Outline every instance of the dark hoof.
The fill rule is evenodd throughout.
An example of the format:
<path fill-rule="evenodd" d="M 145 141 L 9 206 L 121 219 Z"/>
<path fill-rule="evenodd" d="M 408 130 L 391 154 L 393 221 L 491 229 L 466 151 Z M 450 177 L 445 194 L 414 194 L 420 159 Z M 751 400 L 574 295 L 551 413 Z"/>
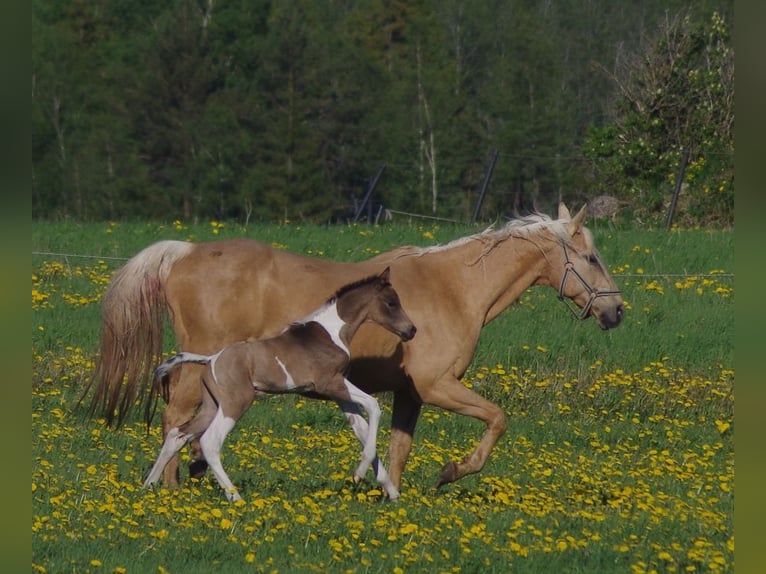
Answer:
<path fill-rule="evenodd" d="M 198 460 L 192 461 L 189 465 L 189 474 L 191 478 L 200 479 L 204 476 L 208 466 L 207 462 L 204 460 Z"/>
<path fill-rule="evenodd" d="M 454 462 L 450 461 L 443 468 L 437 481 L 436 486 L 437 489 L 445 484 L 453 482 L 457 479 L 457 466 Z"/>

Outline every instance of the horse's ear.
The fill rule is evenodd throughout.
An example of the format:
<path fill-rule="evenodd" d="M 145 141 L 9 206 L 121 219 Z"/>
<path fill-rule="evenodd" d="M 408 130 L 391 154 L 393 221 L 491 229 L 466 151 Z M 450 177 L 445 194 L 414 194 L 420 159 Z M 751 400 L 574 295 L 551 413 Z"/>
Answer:
<path fill-rule="evenodd" d="M 388 265 L 380 274 L 378 278 L 384 282 L 390 282 L 390 267 Z"/>
<path fill-rule="evenodd" d="M 571 219 L 567 226 L 570 235 L 573 236 L 579 231 L 583 224 L 587 213 L 587 203 L 581 209 L 574 218 Z"/>
<path fill-rule="evenodd" d="M 571 220 L 571 215 L 568 209 L 564 203 L 565 202 L 561 201 L 558 206 L 558 219 L 562 219 Z"/>

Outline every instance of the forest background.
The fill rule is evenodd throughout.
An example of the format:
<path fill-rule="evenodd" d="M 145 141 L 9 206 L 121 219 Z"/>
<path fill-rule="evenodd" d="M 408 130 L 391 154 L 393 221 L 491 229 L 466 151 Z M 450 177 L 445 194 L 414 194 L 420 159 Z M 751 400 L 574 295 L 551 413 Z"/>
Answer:
<path fill-rule="evenodd" d="M 637 225 L 653 226 L 664 220 L 678 173 L 684 168 L 676 223 L 687 226 L 726 227 L 734 224 L 734 55 L 731 31 L 733 0 L 611 2 L 607 1 L 447 0 L 270 1 L 264 0 L 76 0 L 65 2 L 33 0 L 32 72 L 32 216 L 39 219 L 114 220 L 133 219 L 275 221 L 343 222 L 353 215 L 377 174 L 374 207 L 466 221 L 474 214 L 481 186 L 491 169 L 492 177 L 480 215 L 489 219 L 536 208 L 550 213 L 560 197 L 573 206 L 605 193 L 619 200 L 619 216 Z"/>

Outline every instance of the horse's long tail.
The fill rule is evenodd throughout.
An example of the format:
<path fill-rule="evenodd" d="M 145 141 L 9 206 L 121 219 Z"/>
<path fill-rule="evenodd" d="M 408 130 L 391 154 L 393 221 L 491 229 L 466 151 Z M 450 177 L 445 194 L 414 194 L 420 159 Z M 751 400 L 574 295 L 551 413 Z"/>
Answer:
<path fill-rule="evenodd" d="M 89 413 L 105 417 L 109 425 L 119 426 L 133 407 L 137 398 L 141 401 L 145 400 L 152 378 L 153 367 L 162 360 L 163 324 L 166 308 L 164 285 L 172 266 L 190 252 L 194 247 L 192 243 L 177 241 L 160 241 L 146 248 L 137 254 L 116 272 L 102 302 L 102 320 L 99 349 L 93 374 L 87 383 L 80 401 L 92 390 Z"/>

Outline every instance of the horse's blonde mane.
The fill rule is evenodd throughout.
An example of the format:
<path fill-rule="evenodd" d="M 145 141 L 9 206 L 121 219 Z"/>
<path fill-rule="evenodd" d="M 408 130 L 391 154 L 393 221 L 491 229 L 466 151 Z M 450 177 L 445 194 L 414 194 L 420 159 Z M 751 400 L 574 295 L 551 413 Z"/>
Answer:
<path fill-rule="evenodd" d="M 566 226 L 567 220 L 553 219 L 547 215 L 540 213 L 534 213 L 529 215 L 515 218 L 510 220 L 499 229 L 495 229 L 494 224 L 478 233 L 458 238 L 445 244 L 423 247 L 406 246 L 395 250 L 398 256 L 421 256 L 432 253 L 436 253 L 452 249 L 477 240 L 485 244 L 482 255 L 484 255 L 490 251 L 499 243 L 509 238 L 534 239 L 547 232 L 552 233 L 555 239 L 561 240 L 569 244 L 571 240 Z"/>

